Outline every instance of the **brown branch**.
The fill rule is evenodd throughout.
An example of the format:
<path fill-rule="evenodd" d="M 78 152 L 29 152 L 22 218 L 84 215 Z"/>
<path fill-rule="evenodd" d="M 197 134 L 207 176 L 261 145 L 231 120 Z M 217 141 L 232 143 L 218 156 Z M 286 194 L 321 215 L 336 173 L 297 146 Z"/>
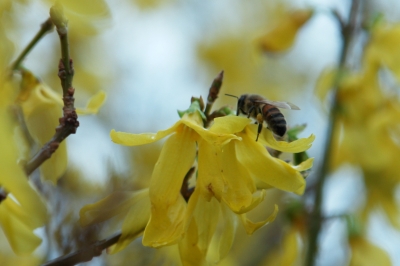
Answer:
<path fill-rule="evenodd" d="M 63 117 L 59 119 L 60 124 L 56 129 L 56 133 L 49 142 L 47 142 L 35 156 L 26 164 L 25 169 L 28 176 L 45 161 L 50 158 L 52 154 L 56 151 L 63 140 L 71 134 L 75 134 L 79 124 L 75 110 L 74 103 L 74 94 L 75 90 L 72 85 L 72 82 L 74 74 L 73 63 L 69 55 L 69 47 L 68 36 L 67 21 L 64 15 L 62 6 L 58 2 L 50 9 L 50 17 L 57 29 L 61 44 L 62 59 L 61 57 L 58 68 L 59 68 L 58 75 L 61 81 L 63 92 L 63 100 L 64 104 L 63 111 Z"/>
<path fill-rule="evenodd" d="M 331 159 L 331 153 L 333 140 L 338 112 L 338 106 L 337 95 L 340 84 L 339 85 L 342 73 L 346 67 L 346 65 L 350 51 L 350 46 L 358 27 L 357 15 L 359 10 L 360 0 L 352 0 L 352 4 L 350 12 L 349 20 L 344 26 L 342 21 L 340 21 L 342 28 L 343 45 L 341 50 L 339 64 L 339 71 L 335 78 L 333 86 L 334 97 L 331 106 L 326 140 L 323 153 L 322 164 L 316 175 L 317 179 L 315 183 L 314 206 L 309 218 L 308 243 L 305 264 L 307 266 L 313 266 L 315 263 L 315 258 L 318 252 L 318 239 L 324 219 L 322 215 L 322 210 L 323 190 L 326 178 L 329 172 L 329 167 Z"/>
<path fill-rule="evenodd" d="M 95 257 L 101 255 L 103 250 L 117 243 L 121 236 L 121 232 L 119 232 L 114 235 L 106 239 L 101 240 L 96 242 L 92 244 L 87 247 L 72 253 L 42 264 L 42 266 L 63 266 L 74 265 L 79 263 L 86 262 L 91 260 Z"/>

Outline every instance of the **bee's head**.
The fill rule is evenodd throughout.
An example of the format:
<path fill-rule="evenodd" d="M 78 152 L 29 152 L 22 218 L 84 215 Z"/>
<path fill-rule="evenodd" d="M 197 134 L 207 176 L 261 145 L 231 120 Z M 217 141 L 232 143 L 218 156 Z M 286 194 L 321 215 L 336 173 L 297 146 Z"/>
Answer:
<path fill-rule="evenodd" d="M 245 104 L 246 98 L 249 96 L 246 94 L 241 95 L 238 99 L 238 107 L 243 108 Z"/>
<path fill-rule="evenodd" d="M 234 95 L 229 94 L 225 94 L 225 95 L 237 98 L 238 99 L 237 106 L 237 115 L 241 114 L 240 113 L 240 110 L 244 110 L 243 109 L 245 105 L 246 98 L 248 97 L 248 94 L 244 94 L 239 97 Z"/>

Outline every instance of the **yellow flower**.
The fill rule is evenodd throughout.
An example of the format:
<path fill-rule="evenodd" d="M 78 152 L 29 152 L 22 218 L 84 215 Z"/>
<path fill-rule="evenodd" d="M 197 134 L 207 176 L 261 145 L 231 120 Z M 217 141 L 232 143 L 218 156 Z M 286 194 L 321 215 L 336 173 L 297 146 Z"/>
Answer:
<path fill-rule="evenodd" d="M 351 250 L 351 256 L 349 266 L 356 266 L 360 265 L 367 266 L 379 265 L 384 266 L 391 266 L 392 264 L 387 252 L 377 246 L 373 244 L 363 237 L 359 236 L 350 237 L 349 242 Z"/>
<path fill-rule="evenodd" d="M 399 100 L 383 90 L 384 79 L 380 79 L 379 72 L 380 68 L 386 67 L 398 76 L 400 62 L 395 60 L 399 55 L 394 51 L 392 56 L 392 42 L 399 43 L 400 33 L 398 26 L 380 26 L 374 30 L 370 43 L 365 52 L 362 71 L 358 73 L 345 73 L 341 78 L 337 94 L 337 114 L 332 151 L 332 169 L 336 169 L 344 163 L 349 163 L 361 167 L 367 192 L 367 200 L 363 212 L 363 217 L 367 218 L 370 211 L 377 207 L 382 207 L 393 225 L 399 227 L 397 206 L 396 206 L 394 189 L 400 182 L 399 174 L 400 169 L 397 159 L 400 152 L 399 140 L 400 136 L 400 104 Z M 320 80 L 317 93 L 324 98 L 333 82 L 334 72 L 324 73 Z"/>
<path fill-rule="evenodd" d="M 393 226 L 400 230 L 399 214 L 400 216 L 398 204 L 396 198 L 396 189 L 398 186 L 400 180 L 398 174 L 400 170 L 400 167 L 397 165 L 386 169 L 382 169 L 375 172 L 368 171 L 364 171 L 364 180 L 366 191 L 366 201 L 361 214 L 365 223 L 368 218 L 370 213 L 377 209 L 382 209 Z"/>
<path fill-rule="evenodd" d="M 82 2 L 78 0 L 62 0 L 61 3 L 64 9 L 65 15 L 68 19 L 70 28 L 71 26 L 75 30 L 70 32 L 73 34 L 88 35 L 95 35 L 103 32 L 102 31 L 106 26 L 110 25 L 111 17 L 111 13 L 107 4 L 105 0 L 96 0 L 88 2 Z M 53 5 L 54 1 L 45 0 L 48 4 Z"/>
<path fill-rule="evenodd" d="M 366 61 L 365 63 L 371 66 L 385 66 L 389 68 L 397 78 L 400 81 L 400 52 L 398 48 L 400 44 L 400 24 L 391 25 L 389 24 L 381 24 L 373 28 L 371 33 L 371 38 L 366 48 L 366 55 L 364 59 Z"/>
<path fill-rule="evenodd" d="M 21 105 L 28 131 L 36 143 L 42 146 L 50 140 L 54 134 L 56 128 L 59 124 L 59 118 L 62 117 L 62 109 L 63 105 L 62 96 L 51 89 L 39 80 L 29 71 L 23 71 L 22 76 L 21 91 L 18 97 L 18 103 Z M 67 156 L 66 143 L 62 141 L 56 152 L 41 166 L 41 170 L 44 180 L 49 180 L 55 183 L 60 176 L 65 172 L 67 165 Z M 84 114 L 96 114 L 105 100 L 105 93 L 101 91 L 89 100 L 86 108 L 82 109 L 77 108 L 77 113 L 81 115 Z M 29 158 L 23 158 L 26 160 Z"/>
<path fill-rule="evenodd" d="M 9 113 L 7 113 L 7 104 L 5 100 L 5 92 L 9 89 L 7 84 L 0 83 L 0 92 L 1 96 L 0 105 L 0 146 L 2 150 L 0 154 L 0 187 L 8 193 L 5 199 L 0 199 L 0 226 L 8 240 L 13 251 L 18 254 L 28 254 L 34 251 L 41 242 L 41 239 L 33 233 L 33 230 L 44 225 L 47 218 L 47 212 L 45 206 L 36 192 L 30 185 L 26 176 L 20 165 L 17 164 L 18 154 L 16 145 L 13 141 L 13 128 Z"/>
<path fill-rule="evenodd" d="M 298 232 L 295 227 L 291 227 L 285 232 L 282 240 L 280 246 L 276 247 L 269 253 L 268 253 L 266 257 L 260 265 L 269 266 L 288 266 L 295 265 L 299 264 L 300 259 L 303 256 L 299 256 L 300 254 L 300 249 L 298 241 Z"/>
<path fill-rule="evenodd" d="M 182 118 L 170 128 L 157 133 L 131 134 L 112 130 L 110 136 L 115 143 L 131 146 L 147 144 L 168 136 L 154 169 L 150 183 L 149 194 L 151 210 L 150 217 L 144 231 L 143 245 L 157 247 L 179 243 L 181 258 L 184 263 L 205 261 L 210 244 L 215 242 L 218 252 L 212 255 L 214 261 L 222 258 L 228 253 L 233 242 L 236 226 L 239 220 L 243 223 L 247 233 L 250 234 L 275 218 L 277 209 L 264 221 L 253 223 L 247 219 L 246 212 L 256 207 L 265 198 L 265 190 L 257 190 L 255 178 L 270 186 L 300 194 L 304 191 L 305 181 L 299 172 L 312 166 L 312 158 L 300 167 L 292 166 L 281 160 L 271 157 L 262 143 L 267 143 L 272 147 L 287 151 L 308 149 L 315 137 L 298 140 L 290 144 L 268 140 L 273 135 L 267 129 L 257 142 L 255 141 L 256 133 L 255 125 L 250 125 L 251 120 L 243 117 L 229 116 L 215 119 L 212 127 L 208 130 L 204 128 L 199 112 L 185 113 Z M 198 170 L 194 192 L 186 203 L 180 192 L 184 178 L 196 159 L 196 148 L 198 148 L 197 160 Z M 103 205 L 111 206 L 110 199 L 105 201 L 86 206 L 81 211 L 81 220 L 84 225 L 94 223 L 99 218 L 87 219 L 87 214 L 95 210 L 99 211 L 96 215 L 102 220 L 110 218 L 100 213 Z M 122 231 L 122 239 L 132 241 L 138 232 L 130 230 L 134 223 L 134 218 L 128 215 L 125 219 Z M 220 222 L 226 230 L 218 234 L 217 226 Z M 146 206 L 142 203 L 141 207 L 131 208 L 144 210 Z M 118 249 L 125 247 L 129 242 L 120 245 Z"/>
<path fill-rule="evenodd" d="M 396 139 L 399 135 L 398 125 L 400 124 L 400 103 L 396 98 L 389 95 L 385 95 L 379 82 L 378 71 L 381 66 L 367 60 L 366 59 L 363 72 L 354 74 L 346 73 L 341 80 L 337 95 L 337 103 L 338 101 L 336 128 L 332 167 L 336 168 L 344 162 L 360 165 L 365 170 L 374 171 L 388 167 L 392 167 L 396 165 L 393 160 L 400 151 L 400 149 L 396 143 Z M 322 101 L 331 87 L 327 84 L 332 84 L 335 70 L 322 74 L 317 91 Z"/>
<path fill-rule="evenodd" d="M 298 10 L 288 14 L 279 22 L 277 26 L 270 31 L 265 35 L 261 37 L 256 41 L 262 50 L 268 52 L 282 52 L 286 50 L 292 46 L 295 40 L 298 31 L 312 16 L 314 10 Z"/>

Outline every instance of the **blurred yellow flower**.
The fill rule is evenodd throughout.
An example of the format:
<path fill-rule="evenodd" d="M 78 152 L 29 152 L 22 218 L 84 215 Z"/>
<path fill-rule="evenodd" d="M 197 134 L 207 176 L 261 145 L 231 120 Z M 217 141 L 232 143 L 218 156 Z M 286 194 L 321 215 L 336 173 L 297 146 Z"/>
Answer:
<path fill-rule="evenodd" d="M 351 256 L 349 264 L 351 266 L 360 266 L 358 265 L 367 266 L 373 266 L 377 265 L 384 266 L 390 266 L 392 265 L 391 261 L 387 252 L 375 245 L 370 242 L 365 238 L 361 236 L 353 236 L 349 238 L 349 243 L 351 250 Z"/>
<path fill-rule="evenodd" d="M 400 43 L 400 32 L 398 26 L 378 26 L 372 33 L 372 38 L 364 54 L 363 68 L 360 73 L 344 73 L 341 77 L 337 93 L 337 114 L 332 151 L 332 159 L 331 166 L 333 170 L 345 163 L 350 163 L 359 166 L 362 170 L 367 193 L 367 200 L 363 212 L 364 219 L 376 207 L 382 207 L 394 226 L 400 227 L 398 220 L 399 214 L 395 198 L 395 188 L 400 182 L 400 169 L 397 159 L 400 152 L 400 103 L 398 98 L 383 90 L 384 80 L 380 79 L 379 70 L 385 66 L 396 75 L 400 67 L 400 61 L 396 61 L 397 55 L 391 42 Z M 317 87 L 317 94 L 323 100 L 332 85 L 336 70 L 332 70 L 322 75 Z"/>
<path fill-rule="evenodd" d="M 380 169 L 375 172 L 368 171 L 364 171 L 364 180 L 366 191 L 366 202 L 361 214 L 365 223 L 370 213 L 377 209 L 383 210 L 390 222 L 396 229 L 400 229 L 400 224 L 399 217 L 400 217 L 398 201 L 396 199 L 397 195 L 396 190 L 400 181 L 399 179 L 400 168 L 398 165 L 385 169 Z"/>
<path fill-rule="evenodd" d="M 400 24 L 393 25 L 389 24 L 382 23 L 377 25 L 372 30 L 371 35 L 371 39 L 366 47 L 365 58 L 366 64 L 373 67 L 380 66 L 384 66 L 389 68 L 397 78 L 400 82 L 400 52 L 398 48 L 400 44 Z"/>
<path fill-rule="evenodd" d="M 69 26 L 73 28 L 73 34 L 77 33 L 83 35 L 93 35 L 98 34 L 104 31 L 105 26 L 110 25 L 111 19 L 111 13 L 107 4 L 104 0 L 83 1 L 75 0 L 61 0 L 60 2 L 64 8 L 65 15 L 69 21 Z M 53 5 L 55 1 L 43 0 L 47 3 Z"/>
<path fill-rule="evenodd" d="M 5 265 L 6 266 L 10 265 L 27 266 L 36 266 L 41 264 L 42 260 L 39 256 L 33 254 L 29 256 L 26 255 L 22 256 L 18 256 L 7 250 L 2 249 L 0 253 L 0 261 L 1 265 Z"/>
<path fill-rule="evenodd" d="M 28 131 L 36 143 L 42 146 L 50 140 L 54 134 L 56 128 L 59 124 L 59 118 L 62 117 L 62 109 L 63 105 L 62 96 L 51 89 L 45 84 L 38 79 L 30 72 L 24 70 L 22 73 L 21 91 L 17 102 L 21 105 Z M 66 142 L 61 142 L 57 150 L 40 168 L 44 179 L 56 183 L 57 179 L 65 172 L 67 165 L 67 157 Z M 84 114 L 96 114 L 105 100 L 105 93 L 101 91 L 89 100 L 86 108 L 81 109 L 77 108 L 77 113 L 81 115 Z M 26 160 L 29 158 L 23 158 Z"/>
<path fill-rule="evenodd" d="M 149 189 L 144 189 L 135 192 L 125 191 L 117 191 L 96 203 L 84 206 L 80 211 L 80 222 L 82 226 L 85 226 L 105 221 L 117 215 L 121 215 L 125 216 L 122 228 L 122 234 L 117 244 L 112 247 L 109 251 L 111 254 L 119 251 L 126 247 L 132 240 L 141 235 L 150 217 L 150 209 L 151 209 L 149 197 Z"/>
<path fill-rule="evenodd" d="M 281 21 L 271 30 L 265 35 L 261 37 L 256 40 L 257 45 L 265 52 L 282 52 L 288 49 L 292 46 L 295 40 L 297 33 L 302 26 L 311 18 L 313 14 L 313 10 L 297 10 L 290 13 L 283 17 Z"/>
<path fill-rule="evenodd" d="M 6 93 L 10 88 L 9 84 L 0 81 L 0 146 L 2 150 L 0 154 L 0 188 L 8 194 L 4 194 L 5 198 L 0 198 L 0 225 L 11 247 L 16 254 L 30 254 L 40 245 L 41 239 L 33 233 L 33 230 L 44 225 L 47 219 L 47 213 L 46 208 L 36 191 L 31 187 L 25 174 L 20 165 L 17 164 L 18 155 L 17 146 L 13 141 L 13 127 L 10 113 L 6 112 L 10 102 L 11 102 Z"/>
<path fill-rule="evenodd" d="M 181 119 L 170 128 L 157 133 L 131 134 L 112 130 L 110 136 L 115 143 L 131 146 L 148 144 L 170 135 L 163 147 L 153 172 L 148 192 L 150 206 L 141 205 L 130 209 L 142 212 L 146 207 L 151 209 L 149 220 L 144 230 L 143 245 L 157 247 L 179 243 L 182 262 L 189 265 L 193 262 L 207 261 L 206 256 L 211 256 L 213 261 L 218 261 L 227 255 L 232 245 L 238 221 L 242 222 L 249 235 L 276 217 L 277 209 L 264 221 L 254 223 L 247 219 L 246 212 L 256 207 L 265 198 L 265 190 L 258 190 L 255 181 L 257 179 L 271 187 L 302 194 L 305 186 L 305 181 L 299 172 L 312 166 L 312 158 L 299 167 L 292 166 L 281 160 L 272 157 L 262 144 L 267 143 L 271 147 L 287 151 L 302 151 L 308 149 L 314 139 L 314 135 L 307 139 L 301 139 L 289 144 L 270 140 L 273 134 L 266 130 L 257 143 L 255 140 L 256 130 L 255 125 L 250 125 L 251 119 L 234 116 L 217 118 L 209 130 L 204 128 L 200 111 L 185 113 Z M 112 206 L 112 198 L 86 206 L 81 211 L 81 221 L 85 225 L 110 218 L 108 214 L 102 214 L 103 205 Z M 184 178 L 196 160 L 196 145 L 198 149 L 197 156 L 198 170 L 194 192 L 187 203 L 180 192 Z M 128 215 L 124 222 L 121 239 L 128 240 L 121 245 L 121 240 L 114 251 L 122 249 L 138 235 L 133 216 Z M 218 252 L 206 254 L 212 242 Z M 219 222 L 225 229 L 221 234 L 216 229 Z M 88 219 L 91 213 L 95 213 L 96 218 Z"/>
<path fill-rule="evenodd" d="M 276 247 L 268 254 L 264 260 L 260 265 L 267 266 L 289 266 L 298 265 L 299 260 L 300 250 L 298 240 L 298 231 L 293 227 L 288 229 L 285 233 L 281 242 L 278 247 Z"/>

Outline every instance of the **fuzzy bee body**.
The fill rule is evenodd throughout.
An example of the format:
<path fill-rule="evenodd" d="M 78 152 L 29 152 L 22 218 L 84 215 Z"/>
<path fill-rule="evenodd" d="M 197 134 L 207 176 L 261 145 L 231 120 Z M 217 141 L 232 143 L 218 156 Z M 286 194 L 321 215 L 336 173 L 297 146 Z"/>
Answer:
<path fill-rule="evenodd" d="M 263 117 L 271 131 L 280 136 L 282 136 L 286 133 L 287 125 L 286 121 L 283 115 L 279 110 L 279 109 L 275 107 L 272 105 L 265 104 L 262 109 L 262 111 Z"/>
<path fill-rule="evenodd" d="M 301 109 L 295 105 L 288 102 L 284 102 L 272 101 L 266 99 L 260 95 L 254 94 L 245 94 L 238 97 L 231 95 L 227 94 L 228 96 L 232 96 L 238 98 L 237 111 L 237 115 L 244 114 L 257 120 L 258 125 L 258 132 L 256 142 L 258 139 L 258 137 L 261 132 L 262 128 L 263 121 L 265 121 L 273 133 L 279 136 L 283 136 L 286 132 L 287 128 L 287 124 L 285 119 L 283 115 L 278 108 L 290 109 L 297 110 Z"/>

